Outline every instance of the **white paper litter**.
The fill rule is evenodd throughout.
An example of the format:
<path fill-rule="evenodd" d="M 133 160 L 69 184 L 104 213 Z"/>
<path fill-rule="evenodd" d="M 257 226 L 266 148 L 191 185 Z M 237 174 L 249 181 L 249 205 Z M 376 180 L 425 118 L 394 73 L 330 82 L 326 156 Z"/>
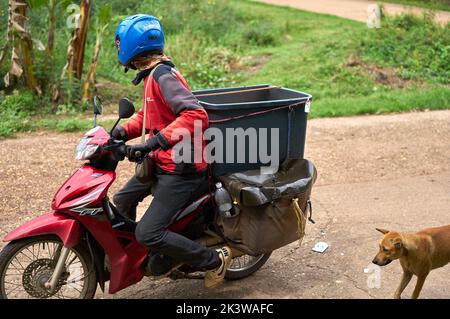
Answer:
<path fill-rule="evenodd" d="M 322 253 L 330 246 L 325 242 L 317 242 L 313 248 L 311 249 L 316 252 Z"/>

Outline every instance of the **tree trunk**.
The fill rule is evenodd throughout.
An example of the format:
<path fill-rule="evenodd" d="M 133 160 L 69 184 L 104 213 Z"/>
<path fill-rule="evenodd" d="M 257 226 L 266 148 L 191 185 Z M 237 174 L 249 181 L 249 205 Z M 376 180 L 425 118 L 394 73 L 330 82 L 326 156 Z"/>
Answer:
<path fill-rule="evenodd" d="M 41 91 L 34 75 L 33 52 L 31 36 L 27 29 L 26 22 L 27 20 L 26 15 L 28 6 L 25 0 L 9 0 L 9 7 L 11 20 L 12 38 L 12 58 L 11 67 L 4 79 L 6 86 L 11 86 L 15 79 L 24 78 L 26 86 L 41 95 Z"/>
<path fill-rule="evenodd" d="M 10 43 L 12 43 L 13 39 L 12 28 L 12 13 L 11 2 L 9 2 L 8 7 L 8 19 L 7 34 L 7 38 L 5 43 L 1 51 L 0 56 L 0 68 L 2 64 L 7 53 L 8 52 Z"/>
<path fill-rule="evenodd" d="M 77 79 L 81 80 L 82 75 L 84 58 L 85 44 L 86 44 L 88 27 L 90 11 L 90 0 L 82 0 L 80 7 L 80 25 L 78 41 L 76 44 L 75 56 L 76 61 L 75 68 Z"/>
<path fill-rule="evenodd" d="M 83 95 L 82 99 L 83 101 L 87 101 L 91 100 L 92 96 L 91 87 L 93 87 L 95 83 L 95 76 L 99 57 L 102 46 L 102 35 L 103 31 L 97 30 L 95 50 L 91 62 L 86 79 L 86 80 L 83 85 Z"/>
<path fill-rule="evenodd" d="M 63 71 L 62 78 L 64 75 L 66 69 L 70 80 L 73 73 L 77 78 L 77 79 L 81 80 L 83 72 L 84 54 L 88 28 L 90 7 L 90 0 L 81 0 L 80 7 L 80 12 L 77 25 L 73 32 L 71 40 L 69 41 L 68 50 L 68 61 Z"/>
<path fill-rule="evenodd" d="M 49 7 L 49 26 L 48 30 L 47 47 L 46 49 L 49 59 L 46 60 L 48 65 L 52 65 L 53 59 L 54 46 L 54 42 L 56 26 L 56 0 L 49 0 L 48 9 Z"/>
<path fill-rule="evenodd" d="M 59 96 L 58 87 L 54 82 L 53 72 L 55 68 L 54 67 L 54 43 L 56 28 L 56 14 L 57 4 L 58 0 L 48 0 L 47 6 L 48 10 L 49 19 L 47 37 L 47 45 L 45 51 L 46 51 L 47 59 L 45 59 L 45 65 L 44 69 L 46 74 L 45 83 L 41 83 L 46 86 L 46 89 L 51 91 L 52 97 L 52 101 L 55 103 Z"/>

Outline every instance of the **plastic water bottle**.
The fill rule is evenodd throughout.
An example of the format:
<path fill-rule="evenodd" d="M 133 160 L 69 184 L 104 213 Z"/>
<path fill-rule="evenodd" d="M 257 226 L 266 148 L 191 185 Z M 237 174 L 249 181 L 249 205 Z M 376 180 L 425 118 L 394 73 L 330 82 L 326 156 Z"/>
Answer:
<path fill-rule="evenodd" d="M 215 186 L 216 186 L 216 190 L 214 196 L 216 204 L 220 213 L 222 217 L 232 217 L 232 215 L 231 211 L 233 207 L 231 197 L 228 191 L 223 187 L 222 183 L 218 182 Z"/>

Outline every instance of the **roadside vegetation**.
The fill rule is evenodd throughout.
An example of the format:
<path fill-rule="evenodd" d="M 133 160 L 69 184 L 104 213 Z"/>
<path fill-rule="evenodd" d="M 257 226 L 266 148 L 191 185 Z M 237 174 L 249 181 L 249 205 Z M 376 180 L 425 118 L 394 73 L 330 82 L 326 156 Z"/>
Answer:
<path fill-rule="evenodd" d="M 89 98 L 94 94 L 100 94 L 106 102 L 114 103 L 122 96 L 128 96 L 139 106 L 142 88 L 131 85 L 132 71 L 125 74 L 117 62 L 114 41 L 115 28 L 123 17 L 138 12 L 151 13 L 160 18 L 166 31 L 167 52 L 185 76 L 193 89 L 198 89 L 268 83 L 308 92 L 313 95 L 312 117 L 355 115 L 414 110 L 450 108 L 450 27 L 435 24 L 429 14 L 420 18 L 407 15 L 391 18 L 383 18 L 381 29 L 370 29 L 364 24 L 335 17 L 246 1 L 178 0 L 120 1 L 93 0 L 91 4 L 90 26 L 88 30 L 83 70 L 79 80 L 74 72 L 71 77 L 61 75 L 67 60 L 67 47 L 73 31 L 66 27 L 71 1 L 61 1 L 56 8 L 55 49 L 51 57 L 51 68 L 45 44 L 42 51 L 38 50 L 39 45 L 33 45 L 33 55 L 37 82 L 42 92 L 38 94 L 20 77 L 13 86 L 6 87 L 2 79 L 10 68 L 11 54 L 0 65 L 0 136 L 9 136 L 17 132 L 37 130 L 42 128 L 63 131 L 84 130 L 91 126 Z M 49 16 L 48 4 L 31 6 L 28 26 L 34 44 L 48 43 L 48 34 Z M 92 82 L 87 91 L 82 89 L 90 78 L 89 74 L 98 45 L 99 29 L 101 47 Z M 8 9 L 5 1 L 0 4 L 0 24 L 6 26 Z M 6 28 L 0 38 L 0 49 L 4 46 L 7 37 Z M 107 107 L 111 113 L 115 108 L 115 104 Z"/>

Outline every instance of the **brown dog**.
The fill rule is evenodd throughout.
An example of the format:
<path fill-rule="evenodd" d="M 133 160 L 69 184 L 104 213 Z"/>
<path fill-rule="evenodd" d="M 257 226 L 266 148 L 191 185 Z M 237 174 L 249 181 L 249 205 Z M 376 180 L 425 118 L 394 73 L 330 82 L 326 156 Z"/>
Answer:
<path fill-rule="evenodd" d="M 425 229 L 416 233 L 403 233 L 381 229 L 376 229 L 385 235 L 379 245 L 379 251 L 372 262 L 377 265 L 384 266 L 396 259 L 400 259 L 400 263 L 403 269 L 403 273 L 400 285 L 395 293 L 394 298 L 400 299 L 403 291 L 410 281 L 413 275 L 417 275 L 417 283 L 411 298 L 417 299 L 427 276 L 432 269 L 442 267 L 450 262 L 450 225 L 445 226 Z"/>

